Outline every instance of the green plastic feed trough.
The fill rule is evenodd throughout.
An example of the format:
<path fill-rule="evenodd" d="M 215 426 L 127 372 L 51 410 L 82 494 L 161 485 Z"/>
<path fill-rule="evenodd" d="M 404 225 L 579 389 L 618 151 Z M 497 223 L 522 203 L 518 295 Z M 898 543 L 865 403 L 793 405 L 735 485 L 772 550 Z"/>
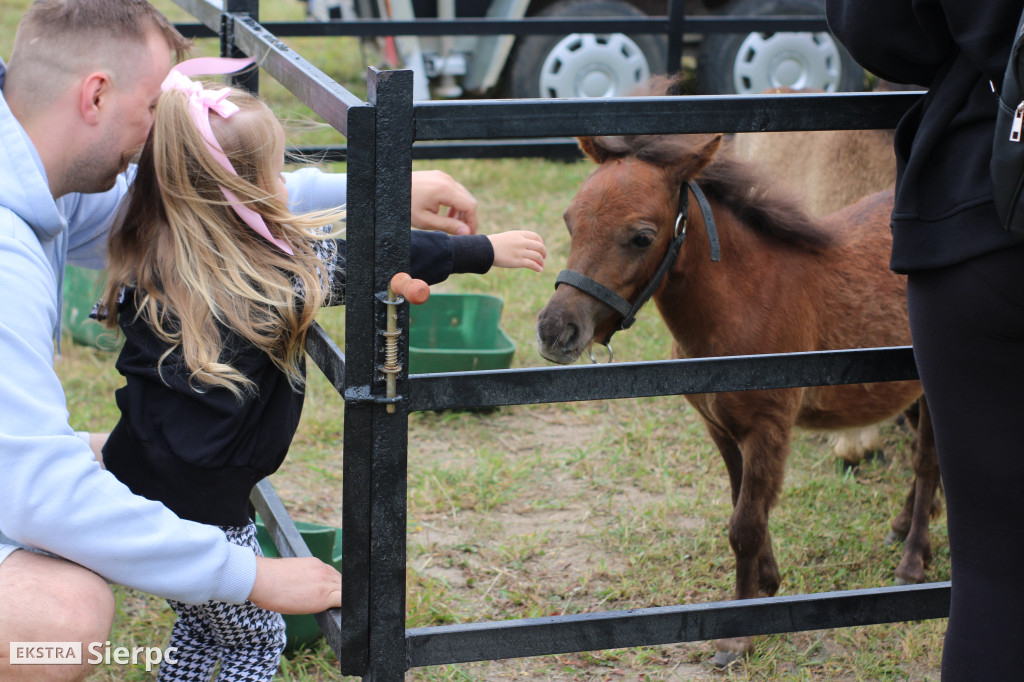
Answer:
<path fill-rule="evenodd" d="M 295 525 L 313 556 L 341 570 L 342 544 L 342 530 L 338 528 L 305 522 L 296 521 Z M 292 653 L 304 647 L 310 647 L 322 637 L 322 630 L 313 615 L 284 615 L 286 630 L 286 653 Z M 257 517 L 256 521 L 258 541 L 264 556 L 276 558 L 279 554 L 262 520 Z"/>
<path fill-rule="evenodd" d="M 499 326 L 503 303 L 502 299 L 493 295 L 470 294 L 432 294 L 424 304 L 410 307 L 410 325 L 409 370 L 411 374 L 501 369 L 510 367 L 516 345 Z"/>

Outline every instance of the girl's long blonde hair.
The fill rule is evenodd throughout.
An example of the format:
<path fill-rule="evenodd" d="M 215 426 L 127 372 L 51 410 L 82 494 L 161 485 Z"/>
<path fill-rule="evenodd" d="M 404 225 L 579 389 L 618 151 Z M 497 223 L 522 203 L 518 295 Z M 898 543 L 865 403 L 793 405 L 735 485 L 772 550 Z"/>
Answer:
<path fill-rule="evenodd" d="M 102 301 L 110 312 L 106 326 L 117 327 L 118 298 L 125 287 L 134 287 L 138 315 L 169 348 L 160 359 L 160 365 L 179 347 L 194 388 L 223 387 L 240 397 L 255 384 L 230 365 L 231 357 L 225 350 L 225 328 L 267 353 L 298 391 L 304 381 L 302 362 L 305 335 L 327 294 L 327 266 L 315 255 L 312 243 L 322 227 L 344 218 L 342 209 L 294 216 L 274 192 L 279 126 L 272 112 L 254 96 L 232 87 L 229 99 L 241 109 L 229 120 L 211 112 L 211 124 L 218 141 L 238 175 L 227 172 L 214 160 L 188 111 L 187 96 L 179 90 L 168 90 L 159 97 L 153 127 L 143 150 L 128 202 L 108 240 L 108 277 Z M 286 254 L 259 235 L 238 217 L 220 188 L 226 188 L 262 216 L 272 234 L 291 245 L 295 255 Z"/>

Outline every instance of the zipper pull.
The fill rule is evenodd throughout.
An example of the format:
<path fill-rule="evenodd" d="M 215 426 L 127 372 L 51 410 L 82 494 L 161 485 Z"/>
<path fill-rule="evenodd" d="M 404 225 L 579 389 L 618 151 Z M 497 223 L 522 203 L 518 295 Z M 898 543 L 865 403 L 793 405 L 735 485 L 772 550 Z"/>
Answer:
<path fill-rule="evenodd" d="M 1024 127 L 1024 101 L 1022 101 L 1015 110 L 1009 139 L 1014 142 L 1018 142 L 1021 140 L 1022 130 Z"/>

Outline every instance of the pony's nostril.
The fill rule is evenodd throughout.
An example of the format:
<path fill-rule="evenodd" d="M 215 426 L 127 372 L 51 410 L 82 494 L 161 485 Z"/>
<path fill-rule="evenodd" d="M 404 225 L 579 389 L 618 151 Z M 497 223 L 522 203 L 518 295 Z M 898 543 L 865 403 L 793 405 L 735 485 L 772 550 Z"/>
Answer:
<path fill-rule="evenodd" d="M 579 327 L 574 323 L 571 322 L 566 324 L 565 328 L 562 335 L 562 346 L 566 348 L 571 348 L 575 346 L 575 344 L 579 337 Z"/>
<path fill-rule="evenodd" d="M 554 344 L 557 340 L 558 334 L 558 328 L 552 322 L 545 310 L 539 315 L 536 328 L 538 337 L 545 345 L 550 346 Z"/>

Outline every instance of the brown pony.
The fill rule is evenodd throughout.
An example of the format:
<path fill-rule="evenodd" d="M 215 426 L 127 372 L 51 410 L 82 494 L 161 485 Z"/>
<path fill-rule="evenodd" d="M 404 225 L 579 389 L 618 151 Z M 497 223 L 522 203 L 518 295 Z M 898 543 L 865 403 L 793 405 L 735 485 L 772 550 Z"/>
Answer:
<path fill-rule="evenodd" d="M 891 191 L 876 194 L 820 220 L 812 219 L 796 200 L 781 193 L 750 164 L 728 156 L 716 157 L 722 136 L 666 135 L 580 138 L 580 147 L 598 166 L 573 199 L 564 216 L 572 240 L 567 267 L 632 302 L 652 278 L 672 240 L 682 191 L 689 199 L 688 238 L 652 297 L 673 337 L 675 358 L 692 358 L 903 345 L 910 344 L 904 278 L 889 271 Z M 687 399 L 700 415 L 726 463 L 734 506 L 728 536 L 736 558 L 736 599 L 775 595 L 781 582 L 768 528 L 768 516 L 781 491 L 792 427 L 827 430 L 866 426 L 895 416 L 919 402 L 918 430 L 913 461 L 916 479 L 900 514 L 892 523 L 893 534 L 905 539 L 904 554 L 895 574 L 899 583 L 921 583 L 930 553 L 928 522 L 939 481 L 930 422 L 918 381 L 689 395 Z M 563 282 L 538 316 L 537 331 L 540 353 L 553 362 L 572 363 L 595 341 L 605 340 L 616 330 L 622 314 L 584 290 Z M 709 259 L 710 240 L 696 194 L 686 184 L 692 179 L 706 197 L 720 240 L 720 263 Z M 719 641 L 715 663 L 727 664 L 754 648 L 750 637 Z"/>

